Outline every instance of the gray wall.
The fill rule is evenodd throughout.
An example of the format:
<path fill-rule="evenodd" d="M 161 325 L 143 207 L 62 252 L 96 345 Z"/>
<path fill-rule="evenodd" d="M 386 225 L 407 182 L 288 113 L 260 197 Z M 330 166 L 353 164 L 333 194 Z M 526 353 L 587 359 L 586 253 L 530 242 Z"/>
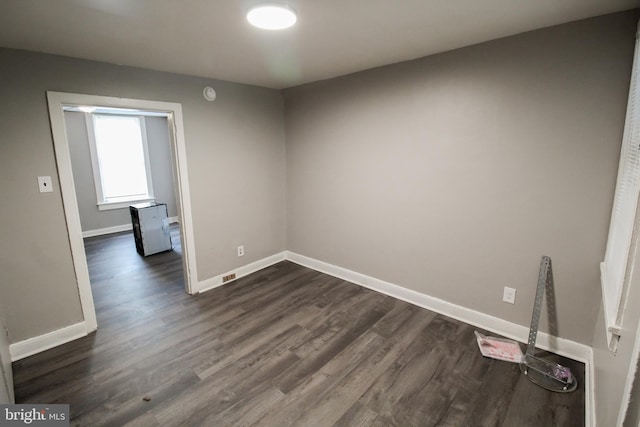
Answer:
<path fill-rule="evenodd" d="M 528 327 L 540 255 L 547 254 L 554 259 L 560 336 L 594 346 L 599 425 L 612 425 L 630 361 L 640 307 L 632 304 L 624 327 L 629 329 L 616 357 L 605 349 L 597 265 L 603 258 L 621 140 L 638 11 L 634 11 L 569 24 L 285 91 L 284 124 L 282 99 L 278 92 L 249 86 L 0 48 L 0 93 L 4 94 L 0 117 L 0 185 L 4 199 L 0 209 L 2 247 L 0 251 L 0 302 L 13 343 L 67 326 L 82 319 L 57 178 L 45 93 L 50 90 L 176 102 L 183 104 L 199 277 L 200 281 L 285 249 L 285 177 L 287 192 L 287 249 L 370 275 Z M 54 176 L 54 193 L 39 194 L 36 183 L 36 175 Z M 500 303 L 504 285 L 518 288 L 517 305 Z M 200 94 L 204 85 L 214 85 L 219 95 L 216 103 L 206 103 Z M 240 259 L 234 254 L 236 245 L 245 244 L 246 256 Z"/>
<path fill-rule="evenodd" d="M 600 301 L 599 263 L 603 259 L 617 169 L 633 53 L 636 12 L 611 15 L 541 30 L 416 60 L 285 90 L 285 125 L 287 140 L 287 250 L 372 276 L 462 306 L 528 327 L 541 255 L 550 255 L 554 263 L 559 336 L 590 345 Z M 502 303 L 503 286 L 517 288 L 516 305 Z"/>
<path fill-rule="evenodd" d="M 11 341 L 15 342 L 40 335 L 82 321 L 82 316 L 58 182 L 45 91 L 58 91 L 182 103 L 193 213 L 198 280 L 203 280 L 281 251 L 285 249 L 285 164 L 282 96 L 277 91 L 251 86 L 15 50 L 0 49 L 0 91 L 3 101 L 0 110 L 0 189 L 4 199 L 0 207 L 1 230 L 0 267 L 1 273 L 0 304 L 4 308 Z M 40 175 L 52 175 L 54 193 L 39 193 L 36 178 Z M 218 99 L 212 103 L 203 100 L 202 88 L 209 84 L 218 92 Z M 245 256 L 239 259 L 235 251 L 238 244 L 245 244 Z"/>
<path fill-rule="evenodd" d="M 131 223 L 130 216 L 128 208 L 100 211 L 97 206 L 97 199 L 89 146 L 89 141 L 84 113 L 78 112 L 65 112 L 65 121 L 72 165 L 75 186 L 82 231 L 88 231 L 129 224 Z M 145 117 L 152 180 L 156 200 L 167 204 L 169 218 L 178 216 L 177 211 L 173 177 L 173 172 L 168 122 L 165 117 Z"/>

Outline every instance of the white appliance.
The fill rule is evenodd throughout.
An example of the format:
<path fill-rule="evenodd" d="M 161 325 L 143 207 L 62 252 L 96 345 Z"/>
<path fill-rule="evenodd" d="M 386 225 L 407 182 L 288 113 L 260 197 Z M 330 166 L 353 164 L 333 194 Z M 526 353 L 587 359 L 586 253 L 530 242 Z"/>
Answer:
<path fill-rule="evenodd" d="M 163 203 L 151 202 L 131 205 L 130 210 L 136 247 L 137 250 L 141 255 L 146 256 L 165 251 L 171 250 L 172 246 L 168 216 L 167 205 Z"/>

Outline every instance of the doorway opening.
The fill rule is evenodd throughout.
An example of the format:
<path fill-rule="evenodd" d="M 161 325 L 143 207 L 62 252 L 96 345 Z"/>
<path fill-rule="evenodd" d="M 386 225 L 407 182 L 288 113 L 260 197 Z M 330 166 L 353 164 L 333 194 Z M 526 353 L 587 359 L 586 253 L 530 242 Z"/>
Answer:
<path fill-rule="evenodd" d="M 181 104 L 165 102 L 57 92 L 47 92 L 48 103 L 61 192 L 78 289 L 87 333 L 97 329 L 96 315 L 88 268 L 73 171 L 72 160 L 65 115 L 65 110 L 78 111 L 87 106 L 104 109 L 117 109 L 135 114 L 145 112 L 151 115 L 166 117 L 170 149 L 172 175 L 175 192 L 175 201 L 181 248 L 185 291 L 190 294 L 194 293 L 194 281 L 197 277 L 195 262 L 195 251 L 193 243 L 193 228 L 189 187 L 187 173 L 187 164 Z"/>

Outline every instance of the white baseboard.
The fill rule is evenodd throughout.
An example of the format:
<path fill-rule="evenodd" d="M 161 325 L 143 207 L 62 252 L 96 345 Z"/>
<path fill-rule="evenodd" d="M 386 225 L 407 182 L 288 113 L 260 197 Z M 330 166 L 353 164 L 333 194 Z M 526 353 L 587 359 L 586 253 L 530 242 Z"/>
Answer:
<path fill-rule="evenodd" d="M 524 343 L 528 337 L 529 328 L 436 298 L 353 271 L 289 251 L 285 251 L 229 271 L 198 283 L 196 293 L 205 292 L 238 279 L 282 261 L 287 260 L 323 273 L 339 278 L 432 311 Z M 546 333 L 538 332 L 537 347 L 585 363 L 585 426 L 595 426 L 595 394 L 593 356 L 592 348 L 586 345 L 562 338 L 553 337 Z M 52 332 L 9 345 L 13 362 L 87 335 L 85 321 Z M 236 279 L 222 283 L 222 277 L 236 273 Z"/>
<path fill-rule="evenodd" d="M 286 252 L 281 252 L 279 253 L 251 263 L 237 268 L 221 274 L 209 279 L 199 282 L 195 293 L 203 292 L 231 283 L 235 280 L 277 263 L 285 260 Z M 223 283 L 223 277 L 231 274 L 236 274 L 235 279 Z"/>
<path fill-rule="evenodd" d="M 120 225 L 99 229 L 84 231 L 82 233 L 82 238 L 93 237 L 103 235 L 125 231 L 132 230 L 132 223 Z"/>
<path fill-rule="evenodd" d="M 286 251 L 286 259 L 292 262 L 373 290 L 412 304 L 509 338 L 524 343 L 528 340 L 529 327 L 517 324 L 433 297 L 356 272 L 292 252 Z M 585 426 L 593 426 L 595 422 L 594 410 L 593 359 L 592 347 L 569 340 L 552 336 L 540 331 L 537 336 L 536 347 L 567 357 L 585 364 Z"/>
<path fill-rule="evenodd" d="M 526 343 L 528 338 L 529 327 L 517 324 L 430 296 L 359 273 L 291 252 L 287 252 L 286 259 L 309 268 L 334 276 L 435 312 L 521 342 Z M 565 339 L 551 336 L 543 332 L 539 332 L 537 338 L 537 347 L 556 353 L 584 363 L 588 362 L 591 356 L 591 350 L 589 346 Z"/>
<path fill-rule="evenodd" d="M 89 333 L 86 323 L 84 321 L 48 333 L 21 341 L 10 345 L 10 352 L 12 361 L 16 361 L 85 336 Z M 203 292 L 222 285 L 222 277 L 233 273 L 237 274 L 235 280 L 272 265 L 285 260 L 285 251 L 272 256 L 259 260 L 201 282 L 199 282 L 197 292 Z M 233 282 L 233 280 L 223 283 L 226 284 Z"/>
<path fill-rule="evenodd" d="M 115 226 L 98 229 L 85 231 L 82 232 L 82 238 L 92 237 L 109 234 L 132 230 L 132 223 L 127 223 L 129 224 L 124 224 Z M 168 217 L 169 224 L 179 223 L 177 215 L 174 217 Z"/>
<path fill-rule="evenodd" d="M 11 360 L 14 362 L 35 354 L 63 344 L 82 337 L 88 334 L 86 323 L 83 321 L 48 333 L 11 344 L 9 348 L 11 356 Z"/>

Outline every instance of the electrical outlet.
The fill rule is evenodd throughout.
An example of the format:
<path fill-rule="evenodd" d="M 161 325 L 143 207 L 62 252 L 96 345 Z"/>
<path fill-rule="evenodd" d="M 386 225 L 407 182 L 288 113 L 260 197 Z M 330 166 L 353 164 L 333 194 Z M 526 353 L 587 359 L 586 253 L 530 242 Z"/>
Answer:
<path fill-rule="evenodd" d="M 223 283 L 227 282 L 236 278 L 236 274 L 234 273 L 228 275 L 227 276 L 223 276 Z"/>
<path fill-rule="evenodd" d="M 515 304 L 516 293 L 516 289 L 508 287 L 504 287 L 503 297 L 503 301 L 508 303 Z"/>
<path fill-rule="evenodd" d="M 52 181 L 50 176 L 39 176 L 38 179 L 39 190 L 41 193 L 48 192 L 53 192 Z"/>
<path fill-rule="evenodd" d="M 244 256 L 244 246 L 238 246 L 237 250 L 237 254 L 240 258 L 240 256 Z"/>

